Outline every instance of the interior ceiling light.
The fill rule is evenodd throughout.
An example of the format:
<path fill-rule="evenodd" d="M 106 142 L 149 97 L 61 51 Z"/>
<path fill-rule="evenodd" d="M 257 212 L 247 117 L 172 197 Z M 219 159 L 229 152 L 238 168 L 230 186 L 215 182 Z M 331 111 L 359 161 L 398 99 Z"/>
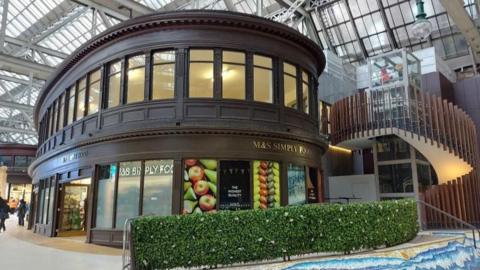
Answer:
<path fill-rule="evenodd" d="M 416 38 L 420 40 L 424 40 L 425 39 L 431 34 L 432 30 L 432 26 L 430 22 L 426 18 L 426 14 L 424 8 L 424 2 L 421 0 L 417 0 L 416 3 L 417 7 L 417 11 L 416 20 L 412 27 L 412 35 Z"/>

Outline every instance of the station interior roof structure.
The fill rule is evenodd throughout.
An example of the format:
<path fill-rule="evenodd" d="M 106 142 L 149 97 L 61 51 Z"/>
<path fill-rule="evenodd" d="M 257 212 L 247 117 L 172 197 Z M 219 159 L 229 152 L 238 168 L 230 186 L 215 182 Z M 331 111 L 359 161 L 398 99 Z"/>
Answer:
<path fill-rule="evenodd" d="M 258 15 L 286 24 L 307 36 L 326 50 L 333 52 L 346 62 L 356 65 L 361 64 L 369 57 L 400 48 L 407 48 L 413 51 L 434 46 L 437 54 L 445 60 L 459 62 L 466 66 L 478 63 L 480 51 L 480 35 L 478 31 L 480 0 L 424 0 L 427 17 L 432 26 L 432 34 L 422 41 L 412 36 L 411 31 L 417 13 L 416 0 L 0 0 L 0 142 L 13 142 L 29 144 L 37 144 L 37 137 L 33 122 L 33 107 L 44 83 L 59 64 L 80 46 L 101 32 L 114 25 L 134 17 L 155 12 L 186 9 L 203 9 L 226 10 Z"/>

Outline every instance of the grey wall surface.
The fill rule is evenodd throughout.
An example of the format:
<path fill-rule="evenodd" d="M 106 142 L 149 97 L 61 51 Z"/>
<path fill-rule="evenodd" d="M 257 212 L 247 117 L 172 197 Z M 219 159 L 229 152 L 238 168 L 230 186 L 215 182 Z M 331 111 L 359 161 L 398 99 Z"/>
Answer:
<path fill-rule="evenodd" d="M 473 120 L 476 126 L 477 130 L 477 141 L 480 146 L 480 76 L 475 77 L 458 81 L 454 85 L 454 92 L 455 104 L 464 110 Z"/>

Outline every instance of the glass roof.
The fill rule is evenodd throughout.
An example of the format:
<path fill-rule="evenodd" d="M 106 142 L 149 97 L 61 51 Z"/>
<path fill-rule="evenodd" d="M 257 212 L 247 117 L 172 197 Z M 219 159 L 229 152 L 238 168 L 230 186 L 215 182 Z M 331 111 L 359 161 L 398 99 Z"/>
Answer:
<path fill-rule="evenodd" d="M 403 47 L 413 50 L 434 46 L 438 55 L 446 59 L 467 55 L 470 51 L 467 42 L 438 0 L 424 0 L 428 20 L 432 23 L 433 31 L 429 39 L 421 41 L 413 38 L 410 33 L 416 14 L 416 0 L 320 0 L 300 1 L 290 0 L 291 3 L 303 3 L 300 9 L 288 10 L 287 1 L 263 0 L 262 16 L 278 20 L 284 20 L 286 24 L 313 39 L 318 41 L 323 49 L 330 50 L 339 56 L 346 62 L 361 64 L 365 63 L 366 58 Z M 6 15 L 6 25 L 0 27 L 0 35 L 5 35 L 2 54 L 43 65 L 52 70 L 80 46 L 99 33 L 121 21 L 110 14 L 129 13 L 124 10 L 110 10 L 111 6 L 100 6 L 104 4 L 113 4 L 108 1 L 88 0 L 8 0 L 8 9 L 3 8 L 7 0 L 0 0 L 0 18 Z M 33 105 L 46 78 L 37 78 L 29 73 L 9 67 L 5 69 L 0 62 L 0 100 L 10 101 L 14 99 L 16 103 L 23 105 Z M 257 0 L 128 0 L 154 10 L 191 9 L 195 8 L 227 10 L 251 14 L 257 13 Z M 14 106 L 10 108 L 0 108 L 0 141 L 22 138 L 29 142 L 36 142 L 36 139 L 27 133 L 5 133 L 2 129 L 10 118 L 13 126 L 24 123 L 20 128 L 33 130 L 33 124 L 28 121 L 32 113 L 24 107 L 20 109 Z M 464 0 L 464 7 L 472 20 L 478 25 L 478 7 L 475 0 Z M 101 7 L 99 10 L 79 3 L 92 3 Z"/>

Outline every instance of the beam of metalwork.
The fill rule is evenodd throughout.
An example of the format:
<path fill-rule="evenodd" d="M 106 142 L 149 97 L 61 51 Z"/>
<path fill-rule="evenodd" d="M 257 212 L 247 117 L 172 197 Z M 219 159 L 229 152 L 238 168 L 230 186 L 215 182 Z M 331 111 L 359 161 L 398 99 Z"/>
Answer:
<path fill-rule="evenodd" d="M 344 3 L 347 11 L 348 16 L 353 28 L 356 39 L 357 39 L 360 46 L 360 48 L 364 57 L 364 59 L 367 59 L 368 57 L 368 52 L 366 49 L 365 45 L 360 37 L 358 29 L 353 19 L 353 15 L 352 14 L 351 9 L 347 0 L 343 0 L 342 2 Z"/>
<path fill-rule="evenodd" d="M 20 74 L 29 75 L 31 71 L 36 79 L 47 80 L 51 74 L 55 71 L 55 68 L 45 65 L 37 63 L 23 59 L 4 54 L 0 54 L 0 64 L 2 69 L 16 73 Z"/>
<path fill-rule="evenodd" d="M 42 88 L 43 86 L 43 84 L 39 83 L 34 81 L 32 82 L 14 77 L 9 76 L 5 75 L 0 75 L 0 80 L 10 81 L 15 83 L 22 84 L 27 86 L 31 86 L 30 85 L 37 88 Z"/>
<path fill-rule="evenodd" d="M 289 0 L 277 0 L 277 1 L 280 5 L 285 7 L 288 9 L 291 7 L 295 8 L 294 9 L 292 13 L 293 15 L 293 12 L 297 12 L 304 16 L 305 20 L 304 20 L 307 30 L 307 32 L 309 36 L 313 41 L 321 46 L 322 46 L 318 32 L 314 24 L 312 16 L 310 12 L 306 11 L 302 5 L 298 6 L 293 6 L 297 3 L 293 3 Z"/>
<path fill-rule="evenodd" d="M 15 102 L 11 101 L 0 100 L 0 107 L 2 107 L 12 109 L 16 109 L 20 111 L 31 112 L 29 113 L 33 112 L 33 106 L 25 104 Z"/>
<path fill-rule="evenodd" d="M 22 134 L 33 135 L 37 135 L 37 133 L 36 131 L 32 129 L 33 130 L 23 129 L 18 128 L 6 127 L 0 126 L 0 132 L 18 133 Z"/>
<path fill-rule="evenodd" d="M 314 11 L 318 19 L 318 21 L 320 25 L 324 39 L 327 44 L 328 49 L 332 52 L 335 52 L 335 50 L 332 44 L 331 38 L 329 36 L 326 29 L 325 23 L 322 18 L 321 14 L 320 14 L 322 11 L 318 9 L 314 9 L 316 10 Z"/>
<path fill-rule="evenodd" d="M 233 0 L 223 0 L 225 5 L 227 9 L 227 10 L 231 11 L 236 12 L 237 10 L 235 6 L 232 1 Z"/>
<path fill-rule="evenodd" d="M 464 1 L 454 0 L 440 0 L 441 4 L 445 9 L 450 18 L 451 18 L 462 34 L 470 47 L 471 47 L 477 63 L 480 59 L 480 33 L 478 29 L 475 25 L 471 18 L 468 14 L 464 7 Z"/>
<path fill-rule="evenodd" d="M 108 19 L 104 12 L 101 10 L 96 9 L 100 15 L 101 18 L 103 22 L 106 26 L 108 28 L 112 27 L 112 25 L 110 21 Z"/>
<path fill-rule="evenodd" d="M 141 14 L 149 14 L 155 12 L 155 10 L 131 0 L 112 0 L 115 2 L 127 8 L 137 12 Z"/>
<path fill-rule="evenodd" d="M 1 25 L 0 32 L 0 51 L 3 52 L 4 52 L 4 45 L 6 34 L 7 21 L 8 13 L 9 0 L 3 0 L 3 4 L 2 8 L 3 8 Z"/>
<path fill-rule="evenodd" d="M 52 50 L 52 49 L 37 45 L 32 45 L 28 42 L 26 41 L 20 40 L 16 38 L 6 36 L 5 38 L 5 42 L 6 42 L 17 45 L 17 46 L 28 47 L 31 49 L 36 50 L 39 52 L 45 53 L 50 55 L 64 59 L 69 56 L 68 55 L 57 50 Z"/>
<path fill-rule="evenodd" d="M 130 19 L 129 16 L 119 11 L 101 4 L 96 1 L 92 0 L 70 0 L 78 4 L 89 7 L 94 8 L 122 21 L 124 21 Z"/>
<path fill-rule="evenodd" d="M 377 4 L 378 4 L 381 17 L 387 31 L 388 37 L 390 43 L 393 47 L 393 49 L 398 49 L 399 47 L 394 34 L 392 28 L 391 28 L 386 15 L 384 6 L 382 0 L 377 0 Z"/>
<path fill-rule="evenodd" d="M 263 12 L 263 0 L 256 0 L 256 15 L 258 16 L 262 16 Z"/>

